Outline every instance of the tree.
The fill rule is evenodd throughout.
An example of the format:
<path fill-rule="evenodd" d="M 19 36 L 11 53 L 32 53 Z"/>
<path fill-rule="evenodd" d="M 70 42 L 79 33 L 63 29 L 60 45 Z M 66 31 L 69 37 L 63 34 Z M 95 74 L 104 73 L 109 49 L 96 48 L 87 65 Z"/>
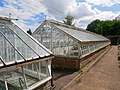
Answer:
<path fill-rule="evenodd" d="M 112 29 L 111 33 L 110 31 L 111 35 L 120 35 L 120 20 L 113 20 L 114 24 L 113 22 Z"/>
<path fill-rule="evenodd" d="M 88 25 L 86 30 L 96 33 L 101 34 L 101 30 L 100 32 L 101 26 L 101 21 L 98 19 L 97 19 L 93 21 Z"/>
<path fill-rule="evenodd" d="M 111 35 L 118 35 L 119 34 L 120 36 L 120 21 L 116 20 L 107 20 L 103 21 L 97 20 L 92 21 L 89 25 L 88 25 L 86 30 L 94 32 L 98 34 L 100 34 L 104 36 Z"/>
<path fill-rule="evenodd" d="M 65 19 L 66 20 L 63 20 L 64 23 L 68 25 L 75 25 L 73 24 L 74 18 L 74 17 L 70 15 L 67 15 Z"/>
<path fill-rule="evenodd" d="M 102 28 L 103 29 L 101 29 L 103 33 L 102 34 L 103 36 L 112 35 L 111 32 L 115 31 L 114 29 L 113 31 L 113 27 L 114 23 L 113 20 L 105 20 L 104 22 L 103 20 L 101 24 Z"/>
<path fill-rule="evenodd" d="M 27 33 L 31 35 L 32 35 L 32 32 L 30 28 L 28 31 L 27 29 Z"/>
<path fill-rule="evenodd" d="M 114 19 L 116 20 L 120 20 L 120 15 L 119 15 Z"/>
<path fill-rule="evenodd" d="M 116 36 L 120 35 L 120 20 L 119 20 L 115 18 L 115 20 L 107 20 L 103 21 L 97 20 L 92 21 L 87 27 L 87 30 L 90 31 L 94 32 L 98 34 L 103 34 L 101 35 L 106 36 L 110 35 L 108 36 L 115 35 L 115 36 L 118 35 Z M 114 45 L 116 45 L 118 40 L 119 40 L 119 37 L 112 38 L 111 36 L 111 38 L 109 37 L 111 39 L 111 43 Z"/>

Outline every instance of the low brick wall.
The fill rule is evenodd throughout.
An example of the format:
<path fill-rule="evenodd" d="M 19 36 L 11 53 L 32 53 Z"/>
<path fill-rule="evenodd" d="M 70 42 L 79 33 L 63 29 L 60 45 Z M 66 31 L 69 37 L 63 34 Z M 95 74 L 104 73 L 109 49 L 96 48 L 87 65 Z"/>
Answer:
<path fill-rule="evenodd" d="M 105 47 L 99 50 L 94 52 L 95 53 L 92 53 L 89 55 L 85 57 L 81 58 L 80 63 L 80 67 L 83 67 L 92 61 L 96 59 L 95 58 L 99 56 L 100 55 L 102 55 L 100 54 L 104 52 L 110 47 L 108 46 L 106 47 Z"/>
<path fill-rule="evenodd" d="M 89 55 L 84 57 L 80 59 L 76 58 L 65 57 L 59 56 L 55 56 L 55 58 L 53 58 L 52 62 L 53 68 L 74 68 L 79 69 L 81 66 L 81 68 L 85 66 L 87 64 L 93 60 L 95 60 L 95 58 L 105 51 L 109 46 L 105 47 L 99 50 L 94 52 L 94 53 L 89 54 Z"/>
<path fill-rule="evenodd" d="M 53 58 L 52 62 L 53 68 L 78 68 L 80 64 L 79 65 L 80 60 L 76 58 L 72 58 L 59 56 L 55 56 L 55 58 Z"/>
<path fill-rule="evenodd" d="M 35 89 L 33 90 L 50 90 L 51 86 L 51 81 L 49 81 L 47 82 L 42 85 L 41 85 Z"/>

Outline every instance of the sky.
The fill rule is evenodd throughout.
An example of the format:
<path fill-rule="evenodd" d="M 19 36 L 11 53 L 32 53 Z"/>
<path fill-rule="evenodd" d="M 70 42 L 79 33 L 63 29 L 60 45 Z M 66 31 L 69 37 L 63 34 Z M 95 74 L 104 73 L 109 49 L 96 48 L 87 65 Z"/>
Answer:
<path fill-rule="evenodd" d="M 74 18 L 75 27 L 76 26 L 85 29 L 86 29 L 87 25 L 91 22 L 96 19 L 105 20 L 111 20 L 120 15 L 120 0 L 0 0 L 0 16 L 4 16 L 8 17 L 9 15 L 9 13 L 11 13 L 11 17 L 19 20 L 17 21 L 13 21 L 19 25 L 23 30 L 28 31 L 26 30 L 30 29 L 33 31 L 40 25 L 43 20 L 48 19 L 46 20 L 53 19 L 59 21 L 63 21 L 65 17 L 69 14 L 71 14 Z"/>

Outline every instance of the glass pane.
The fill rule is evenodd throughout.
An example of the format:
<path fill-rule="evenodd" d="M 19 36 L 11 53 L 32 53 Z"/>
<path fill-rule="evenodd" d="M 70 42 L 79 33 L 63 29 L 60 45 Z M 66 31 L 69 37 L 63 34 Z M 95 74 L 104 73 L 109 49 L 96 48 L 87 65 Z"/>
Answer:
<path fill-rule="evenodd" d="M 2 81 L 0 81 L 0 90 L 6 90 L 5 87 L 5 83 Z"/>
<path fill-rule="evenodd" d="M 31 77 L 29 74 L 31 73 L 28 74 L 26 70 L 25 69 L 21 70 L 23 69 L 19 67 L 20 68 L 11 71 L 3 72 L 4 74 L 5 79 L 6 77 L 7 85 L 9 90 L 21 90 L 26 89 L 26 82 L 28 86 L 30 86 L 34 84 L 40 80 L 34 77 Z"/>
<path fill-rule="evenodd" d="M 88 34 L 88 31 L 82 30 L 81 29 L 77 30 L 71 28 L 63 27 L 65 26 L 56 25 L 56 27 L 60 28 L 60 29 L 65 31 L 63 32 L 65 32 L 78 40 L 83 42 L 86 41 L 106 41 L 104 40 L 108 41 L 108 39 L 100 35 L 93 33 L 89 32 Z"/>
<path fill-rule="evenodd" d="M 40 28 L 38 32 L 34 34 L 35 39 L 37 34 L 37 39 L 40 40 L 38 39 L 41 35 L 41 41 L 40 41 L 43 45 L 49 49 L 56 55 L 71 56 L 79 57 L 78 56 L 78 45 L 76 40 L 73 41 L 74 38 L 73 38 L 61 30 L 57 28 L 53 27 L 51 29 L 51 25 L 49 25 L 49 27 L 45 25 L 44 26 Z"/>
<path fill-rule="evenodd" d="M 20 59 L 20 61 L 24 59 L 20 56 L 20 54 L 14 49 L 16 48 L 13 48 L 9 42 L 1 35 L 1 32 L 0 35 L 0 44 L 1 42 L 0 49 L 0 55 L 5 62 L 7 63 L 11 63 L 17 61 L 19 61 Z"/>
<path fill-rule="evenodd" d="M 18 35 L 19 35 L 19 36 L 23 41 L 27 43 L 27 45 L 29 45 L 34 51 L 35 49 L 35 52 L 39 54 L 41 56 L 49 55 L 49 53 L 44 49 L 42 49 L 45 47 L 43 46 L 40 44 L 36 43 L 33 39 L 33 38 L 28 35 L 22 30 L 20 28 L 13 24 L 14 25 L 8 25 L 10 24 L 6 25 L 12 30 Z M 41 45 L 41 47 L 39 46 Z M 43 48 L 42 48 L 42 47 L 43 47 Z"/>
<path fill-rule="evenodd" d="M 0 25 L 0 27 L 4 27 L 3 29 L 0 29 L 0 30 L 8 39 L 14 45 L 14 47 L 16 47 L 19 51 L 24 56 L 24 58 L 26 58 L 26 59 L 29 58 L 30 59 L 30 58 L 38 57 L 38 55 L 35 54 L 25 43 L 25 42 L 22 41 L 20 38 L 19 39 L 17 35 L 13 33 L 11 29 L 8 28 L 7 26 L 4 25 Z M 10 49 L 8 49 L 8 54 L 11 50 Z M 1 44 L 2 44 L 2 41 Z M 7 45 L 7 44 L 6 44 Z M 13 50 L 12 50 L 13 51 Z M 12 53 L 12 52 L 11 52 Z M 13 52 L 14 53 L 14 52 Z M 11 55 L 10 56 L 11 56 Z"/>
<path fill-rule="evenodd" d="M 49 63 L 46 61 L 43 61 L 39 62 L 32 64 L 27 65 L 25 70 L 26 70 L 27 73 L 25 73 L 31 76 L 36 78 L 40 78 L 41 80 L 49 76 L 50 76 L 50 71 L 49 73 L 48 67 Z"/>
<path fill-rule="evenodd" d="M 68 55 L 71 57 L 78 57 L 79 56 L 78 53 L 78 44 L 76 40 L 74 38 L 70 37 L 69 38 L 69 51 Z"/>
<path fill-rule="evenodd" d="M 46 77 L 49 76 L 48 63 L 47 61 L 44 61 L 40 62 L 41 69 L 40 67 L 41 71 L 40 69 L 41 73 L 42 73 L 46 75 Z"/>

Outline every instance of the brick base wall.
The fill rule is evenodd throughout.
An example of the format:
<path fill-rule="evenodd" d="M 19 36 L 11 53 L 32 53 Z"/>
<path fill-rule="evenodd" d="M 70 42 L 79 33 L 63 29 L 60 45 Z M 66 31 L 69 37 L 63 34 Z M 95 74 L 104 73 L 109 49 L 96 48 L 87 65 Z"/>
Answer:
<path fill-rule="evenodd" d="M 41 85 L 35 89 L 33 90 L 50 90 L 51 86 L 51 81 L 49 81 L 47 82 L 42 85 Z"/>
<path fill-rule="evenodd" d="M 101 49 L 93 53 L 92 53 L 89 55 L 81 59 L 80 66 L 80 67 L 84 67 L 86 65 L 90 62 L 94 60 L 95 60 L 96 56 L 97 57 L 102 53 L 106 51 L 109 46 L 106 47 Z"/>
<path fill-rule="evenodd" d="M 80 64 L 79 63 L 80 60 L 76 58 L 72 58 L 59 56 L 55 56 L 55 58 L 53 58 L 52 62 L 53 68 L 78 68 Z"/>
<path fill-rule="evenodd" d="M 91 61 L 96 59 L 95 58 L 105 51 L 109 46 L 106 47 L 101 49 L 95 52 L 90 54 L 87 56 L 80 59 L 76 58 L 72 58 L 59 56 L 55 56 L 55 58 L 53 58 L 52 62 L 53 68 L 73 68 L 80 69 L 78 68 L 83 67 Z"/>

